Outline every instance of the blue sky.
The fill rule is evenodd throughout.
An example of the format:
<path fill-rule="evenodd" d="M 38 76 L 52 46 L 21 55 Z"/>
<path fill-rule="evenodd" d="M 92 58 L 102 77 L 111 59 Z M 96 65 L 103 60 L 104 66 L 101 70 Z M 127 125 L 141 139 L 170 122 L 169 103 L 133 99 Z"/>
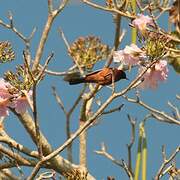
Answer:
<path fill-rule="evenodd" d="M 99 150 L 102 141 L 108 146 L 108 152 L 118 159 L 125 159 L 127 162 L 127 151 L 126 144 L 129 143 L 131 130 L 127 117 L 128 112 L 132 117 L 137 118 L 137 126 L 148 112 L 142 108 L 133 104 L 127 103 L 123 98 L 119 98 L 114 101 L 110 107 L 115 107 L 122 103 L 125 104 L 121 112 L 116 112 L 110 115 L 103 116 L 99 124 L 88 131 L 88 166 L 91 174 L 98 179 L 106 179 L 107 176 L 113 176 L 118 179 L 128 179 L 124 171 L 103 157 L 96 155 L 93 150 Z M 67 50 L 57 30 L 60 26 L 64 32 L 70 44 L 80 36 L 94 35 L 100 37 L 102 41 L 112 47 L 114 36 L 114 24 L 111 14 L 76 3 L 71 3 L 58 17 L 54 23 L 45 48 L 41 62 L 43 63 L 49 54 L 53 51 L 55 55 L 48 68 L 55 71 L 64 71 L 72 65 L 72 59 L 67 55 Z M 60 146 L 65 140 L 65 117 L 61 110 L 58 106 L 52 94 L 51 85 L 56 86 L 58 93 L 61 97 L 65 105 L 68 110 L 77 96 L 79 91 L 82 87 L 82 85 L 73 86 L 73 88 L 63 81 L 61 77 L 56 77 L 48 76 L 40 84 L 38 88 L 38 104 L 40 124 L 41 129 L 54 148 Z M 0 3 L 0 19 L 8 23 L 7 15 L 9 10 L 13 13 L 14 23 L 19 31 L 28 36 L 31 32 L 34 26 L 37 30 L 32 40 L 31 49 L 32 56 L 34 56 L 47 16 L 47 2 L 44 0 L 34 0 L 28 1 L 20 0 L 16 1 L 12 0 L 2 0 Z M 151 179 L 157 171 L 162 161 L 161 146 L 165 144 L 168 156 L 179 144 L 179 138 L 180 134 L 179 127 L 173 125 L 160 123 L 150 118 L 146 124 L 146 129 L 148 148 L 148 179 Z M 169 76 L 166 82 L 159 85 L 158 89 L 141 91 L 141 97 L 146 103 L 160 110 L 171 113 L 171 109 L 167 105 L 168 100 L 178 105 L 175 95 L 180 93 L 180 78 L 170 66 L 169 68 Z M 0 41 L 7 40 L 11 42 L 16 53 L 16 60 L 9 64 L 0 64 L 0 70 L 1 76 L 8 69 L 15 69 L 15 66 L 22 63 L 22 52 L 24 48 L 24 44 L 19 40 L 15 34 L 5 29 L 0 26 Z M 12 113 L 6 120 L 5 125 L 7 132 L 19 142 L 33 148 L 35 147 L 21 125 Z M 77 108 L 72 117 L 72 132 L 78 128 L 79 108 Z M 74 161 L 78 164 L 78 140 L 76 139 L 73 146 Z M 99 93 L 98 97 L 103 100 L 107 99 L 111 92 L 108 88 L 104 88 L 103 93 Z M 135 156 L 137 148 L 137 144 L 138 126 L 136 127 L 136 140 L 133 149 L 133 168 L 135 165 Z M 130 35 L 127 33 L 120 47 L 123 48 L 130 43 Z M 137 70 L 126 74 L 131 81 L 137 75 Z M 129 82 L 124 81 L 117 84 L 117 89 L 119 90 L 125 87 Z M 128 32 L 130 28 L 127 21 L 123 19 L 123 26 Z M 167 21 L 167 17 L 163 17 L 159 23 L 164 26 L 164 21 Z M 180 167 L 180 157 L 176 158 L 177 167 Z M 97 69 L 103 66 L 103 62 L 94 67 Z M 65 151 L 61 154 L 66 157 Z M 134 93 L 129 93 L 133 97 Z"/>

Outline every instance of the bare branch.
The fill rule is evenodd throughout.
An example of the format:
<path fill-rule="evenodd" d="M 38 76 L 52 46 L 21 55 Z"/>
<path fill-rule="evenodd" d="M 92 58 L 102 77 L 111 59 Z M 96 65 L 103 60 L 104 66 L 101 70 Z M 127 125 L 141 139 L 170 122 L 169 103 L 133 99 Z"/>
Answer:
<path fill-rule="evenodd" d="M 40 158 L 42 158 L 43 154 L 42 150 L 42 146 L 40 136 L 39 120 L 38 119 L 37 105 L 36 98 L 36 84 L 37 86 L 36 82 L 33 86 L 33 116 L 35 124 L 35 128 L 36 136 L 35 135 L 36 145 L 37 145 Z"/>
<path fill-rule="evenodd" d="M 39 157 L 38 154 L 38 152 L 37 151 L 33 151 L 29 149 L 23 145 L 19 143 L 18 144 L 15 140 L 8 136 L 8 134 L 2 129 L 1 128 L 0 135 L 0 142 L 2 142 L 9 145 L 9 146 L 14 148 L 23 153 L 29 156 L 37 158 Z"/>
<path fill-rule="evenodd" d="M 64 9 L 67 4 L 68 4 L 69 0 L 63 0 L 62 3 L 60 3 L 56 13 L 57 13 L 57 15 Z"/>
<path fill-rule="evenodd" d="M 104 143 L 102 143 L 101 146 L 101 150 L 99 151 L 95 151 L 96 154 L 101 155 L 112 161 L 113 163 L 119 166 L 124 169 L 126 173 L 130 179 L 131 180 L 133 180 L 133 176 L 131 172 L 128 168 L 128 167 L 124 161 L 125 160 L 121 160 L 121 162 L 117 160 L 111 155 L 106 151 L 106 148 Z"/>
<path fill-rule="evenodd" d="M 31 165 L 31 162 L 27 159 L 23 157 L 17 153 L 14 152 L 8 149 L 1 144 L 0 145 L 0 152 L 5 154 L 13 159 L 18 163 L 19 162 L 25 164 L 29 166 Z"/>
<path fill-rule="evenodd" d="M 176 97 L 179 101 L 180 99 L 180 95 L 176 95 Z"/>
<path fill-rule="evenodd" d="M 14 25 L 12 13 L 10 11 L 8 15 L 8 16 L 10 23 L 11 24 L 8 24 L 4 23 L 0 18 L 0 25 L 1 25 L 6 28 L 12 30 L 19 38 L 23 40 L 27 47 L 28 46 L 29 46 L 30 41 L 32 38 L 36 30 L 35 27 L 29 37 L 25 37 L 22 33 L 17 30 Z"/>
<path fill-rule="evenodd" d="M 180 119 L 180 113 L 178 107 L 174 106 L 171 102 L 168 102 L 168 105 L 173 109 L 173 113 L 176 119 Z"/>
<path fill-rule="evenodd" d="M 112 109 L 111 109 L 107 111 L 105 111 L 101 114 L 104 115 L 109 114 L 117 111 L 121 111 L 121 110 L 124 105 L 125 104 L 122 104 L 117 107 Z"/>
<path fill-rule="evenodd" d="M 53 0 L 48 0 L 48 12 L 51 16 L 53 12 Z"/>
<path fill-rule="evenodd" d="M 134 16 L 128 13 L 124 13 L 124 12 L 117 10 L 119 9 L 104 7 L 99 5 L 87 0 L 81 0 L 82 2 L 88 5 L 98 9 L 114 13 L 117 13 L 122 16 L 132 19 L 136 18 L 136 16 Z"/>
<path fill-rule="evenodd" d="M 63 156 L 58 155 L 57 156 L 49 161 L 51 164 L 51 169 L 53 169 L 57 171 L 57 172 L 62 174 L 66 172 L 70 172 L 74 171 L 72 170 L 79 167 L 78 166 L 71 163 L 62 157 Z M 31 137 L 31 138 L 36 144 L 36 136 L 35 125 L 33 120 L 31 116 L 27 112 L 23 114 L 17 114 L 15 110 L 11 109 L 11 110 L 19 119 L 22 124 L 25 128 L 28 133 Z M 40 138 L 42 146 L 43 154 L 46 155 L 50 154 L 53 151 L 51 146 L 41 132 L 40 133 Z M 42 165 L 38 168 L 43 167 L 44 163 Z M 91 177 L 90 173 L 89 175 L 88 173 L 88 177 Z"/>
<path fill-rule="evenodd" d="M 180 146 L 177 147 L 175 151 L 171 154 L 169 158 L 166 157 L 165 148 L 163 145 L 162 152 L 163 158 L 163 162 L 157 173 L 156 178 L 155 176 L 155 180 L 159 180 L 163 175 L 162 173 L 167 164 L 171 162 L 176 156 L 180 151 Z"/>
<path fill-rule="evenodd" d="M 5 180 L 7 179 L 8 180 L 8 179 L 11 180 L 21 180 L 21 178 L 16 176 L 8 169 L 1 169 L 0 172 L 0 177 Z"/>
<path fill-rule="evenodd" d="M 55 87 L 52 87 L 53 93 L 54 97 L 55 95 L 56 100 L 64 113 L 66 117 L 66 136 L 68 140 L 71 136 L 70 125 L 70 120 L 71 114 L 72 114 L 74 110 L 77 106 L 82 98 L 83 93 L 84 94 L 86 87 L 86 85 L 84 85 L 84 86 L 76 100 L 72 106 L 69 111 L 66 110 L 64 105 L 60 97 L 57 93 Z M 69 161 L 72 162 L 72 144 L 70 144 L 67 148 L 67 156 Z"/>
<path fill-rule="evenodd" d="M 153 117 L 157 118 L 157 119 L 165 122 L 172 123 L 179 125 L 180 125 L 180 121 L 179 121 L 176 119 L 168 115 L 164 112 L 159 111 L 156 109 L 149 106 L 142 101 L 138 99 L 136 99 L 130 98 L 126 96 L 122 96 L 129 102 L 135 103 L 141 106 L 150 111 L 151 114 L 152 112 Z"/>
<path fill-rule="evenodd" d="M 109 67 L 112 62 L 113 58 L 113 54 L 116 49 L 117 51 L 118 46 L 117 45 L 117 48 L 114 43 L 114 47 L 111 49 L 111 52 L 106 62 L 105 67 Z M 120 35 L 120 37 L 118 37 L 118 44 L 119 45 L 123 39 L 125 35 L 126 31 L 124 29 Z M 115 38 L 115 42 L 113 42 L 116 43 L 117 39 L 116 41 L 116 36 Z"/>
<path fill-rule="evenodd" d="M 132 159 L 131 150 L 135 140 L 135 130 L 136 120 L 135 120 L 128 114 L 127 116 L 129 121 L 131 125 L 131 139 L 129 144 L 127 144 L 128 152 L 128 168 L 131 173 L 132 174 L 133 174 L 132 165 Z"/>
<path fill-rule="evenodd" d="M 38 28 L 34 27 L 31 33 L 27 39 L 29 40 L 27 41 L 31 41 L 37 29 Z"/>
<path fill-rule="evenodd" d="M 38 117 L 37 110 L 36 94 L 37 85 L 38 83 L 41 79 L 43 75 L 46 68 L 47 68 L 48 64 L 52 58 L 54 54 L 52 52 L 48 57 L 44 65 L 39 74 L 35 79 L 33 76 L 32 74 L 32 76 L 34 80 L 33 89 L 33 115 L 35 123 L 36 135 L 36 142 L 38 149 L 38 153 L 39 151 L 40 159 L 43 155 L 42 146 L 40 138 L 40 130 Z"/>
<path fill-rule="evenodd" d="M 41 70 L 37 78 L 36 79 L 36 83 L 38 83 L 41 79 L 42 78 L 47 67 L 51 59 L 53 58 L 54 54 L 55 53 L 51 53 L 46 60 L 44 65 Z"/>
<path fill-rule="evenodd" d="M 53 94 L 58 104 L 66 116 L 67 116 L 68 113 L 67 112 L 61 99 L 60 96 L 59 97 L 56 91 L 56 88 L 53 86 L 52 88 Z"/>
<path fill-rule="evenodd" d="M 68 113 L 69 115 L 70 116 L 79 103 L 82 98 L 83 95 L 85 91 L 87 86 L 85 85 L 87 84 L 85 84 L 79 94 L 77 98 L 74 103 L 70 109 Z"/>
<path fill-rule="evenodd" d="M 50 31 L 54 20 L 58 14 L 62 11 L 68 2 L 68 0 L 64 0 L 62 1 L 64 2 L 60 3 L 59 8 L 53 11 L 52 13 L 48 14 L 48 17 L 43 31 L 41 37 L 36 53 L 35 58 L 33 65 L 32 70 L 36 70 L 38 67 L 44 50 L 44 47 L 48 37 Z M 51 1 L 48 1 L 49 5 L 48 3 L 49 7 L 48 5 L 49 11 L 52 8 L 51 3 Z"/>
<path fill-rule="evenodd" d="M 64 33 L 60 27 L 58 30 L 58 31 L 60 34 L 64 42 L 64 44 L 65 44 L 67 49 L 69 50 L 70 48 L 70 46 L 66 38 Z"/>
<path fill-rule="evenodd" d="M 63 31 L 59 28 L 58 30 L 63 40 L 65 45 L 66 45 L 67 50 L 70 51 L 70 46 L 67 40 Z M 82 68 L 79 63 L 78 63 L 76 59 L 73 58 L 73 61 L 78 68 L 80 73 L 81 73 L 82 76 L 86 75 L 85 74 Z"/>

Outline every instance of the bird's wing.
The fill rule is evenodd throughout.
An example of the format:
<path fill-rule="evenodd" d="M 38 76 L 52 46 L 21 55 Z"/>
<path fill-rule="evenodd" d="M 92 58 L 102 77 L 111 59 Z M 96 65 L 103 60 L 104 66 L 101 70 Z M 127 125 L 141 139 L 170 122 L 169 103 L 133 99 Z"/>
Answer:
<path fill-rule="evenodd" d="M 93 72 L 86 74 L 86 76 L 90 76 L 98 73 L 103 70 L 101 69 L 99 70 L 97 70 Z"/>
<path fill-rule="evenodd" d="M 102 72 L 104 79 L 109 79 L 110 78 L 111 80 L 112 76 L 112 68 L 105 68 Z"/>
<path fill-rule="evenodd" d="M 110 75 L 112 74 L 110 68 L 103 68 L 103 69 L 95 71 L 86 75 L 86 80 L 90 79 L 91 81 L 92 83 L 92 81 L 96 82 L 103 81 L 109 78 Z"/>

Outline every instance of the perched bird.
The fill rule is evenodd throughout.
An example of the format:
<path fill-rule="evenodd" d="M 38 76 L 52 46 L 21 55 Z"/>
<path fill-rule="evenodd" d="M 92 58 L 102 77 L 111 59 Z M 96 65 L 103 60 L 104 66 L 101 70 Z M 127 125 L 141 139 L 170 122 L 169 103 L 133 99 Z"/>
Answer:
<path fill-rule="evenodd" d="M 73 85 L 81 83 L 96 83 L 100 85 L 108 85 L 112 84 L 113 80 L 115 82 L 120 80 L 121 79 L 127 79 L 125 72 L 116 68 L 103 68 L 103 69 L 96 71 L 93 72 L 86 75 L 85 77 L 77 76 L 77 73 L 73 75 L 72 73 L 71 76 L 65 76 L 64 80 L 69 82 L 70 85 Z"/>

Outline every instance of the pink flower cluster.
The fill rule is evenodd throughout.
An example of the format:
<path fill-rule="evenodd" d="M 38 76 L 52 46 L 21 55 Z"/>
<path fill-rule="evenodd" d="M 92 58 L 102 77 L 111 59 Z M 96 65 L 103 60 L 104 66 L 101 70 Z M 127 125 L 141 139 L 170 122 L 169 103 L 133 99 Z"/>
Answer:
<path fill-rule="evenodd" d="M 114 61 L 115 62 L 120 62 L 126 65 L 139 65 L 139 72 L 141 72 L 146 68 L 140 65 L 142 60 L 146 58 L 146 55 L 144 51 L 139 48 L 134 44 L 129 45 L 131 46 L 127 46 L 122 50 L 121 50 L 114 52 L 114 57 L 113 55 Z M 143 77 L 145 79 L 144 80 L 140 85 L 139 87 L 144 88 L 151 88 L 153 89 L 157 87 L 158 83 L 158 81 L 165 81 L 167 78 L 168 74 L 167 61 L 163 60 L 159 60 L 155 65 L 147 70 Z M 132 23 L 136 29 L 137 28 L 143 35 L 146 35 L 146 29 L 148 25 L 153 26 L 154 26 L 154 23 L 152 18 L 146 15 L 146 16 L 142 14 L 139 14 L 136 19 L 133 20 Z"/>
<path fill-rule="evenodd" d="M 146 58 L 145 53 L 139 48 L 136 45 L 132 44 L 130 46 L 126 46 L 124 50 L 116 51 L 115 51 L 113 56 L 114 62 L 119 62 L 126 65 L 139 65 L 139 72 L 141 72 L 146 68 L 142 66 L 141 67 L 140 62 L 144 59 L 142 58 Z M 147 70 L 143 77 L 144 79 L 144 80 L 139 87 L 143 88 L 151 88 L 153 89 L 157 87 L 158 83 L 158 81 L 165 81 L 167 78 L 168 74 L 167 61 L 163 60 L 159 60 L 155 65 Z"/>
<path fill-rule="evenodd" d="M 9 107 L 14 108 L 17 113 L 21 114 L 25 113 L 26 110 L 29 105 L 28 100 L 27 102 L 27 97 L 17 93 L 15 94 L 11 94 L 8 90 L 14 88 L 9 84 L 11 83 L 6 82 L 4 79 L 0 78 L 0 117 L 5 117 L 10 114 L 9 113 L 8 109 Z M 27 94 L 28 94 L 30 97 L 32 93 L 30 90 Z"/>
<path fill-rule="evenodd" d="M 137 45 L 133 44 L 129 45 L 131 46 L 126 46 L 123 50 L 115 51 L 113 56 L 114 60 L 114 62 L 121 62 L 126 65 L 137 65 L 139 62 L 140 58 L 143 58 L 145 55 L 143 51 L 139 48 L 138 47 Z"/>
<path fill-rule="evenodd" d="M 167 61 L 163 60 L 159 60 L 153 67 L 148 69 L 144 75 L 143 78 L 144 76 L 144 80 L 140 85 L 140 87 L 144 89 L 145 88 L 150 88 L 154 89 L 157 88 L 158 82 L 159 81 L 165 81 L 167 79 L 168 75 Z M 140 70 L 140 72 L 144 70 L 145 67 L 141 67 Z"/>
<path fill-rule="evenodd" d="M 134 26 L 135 27 L 140 31 L 143 33 L 147 30 L 146 29 L 147 25 L 149 25 L 153 26 L 154 24 L 153 19 L 147 15 L 146 16 L 142 14 L 139 14 L 137 18 L 132 21 L 132 23 Z"/>

